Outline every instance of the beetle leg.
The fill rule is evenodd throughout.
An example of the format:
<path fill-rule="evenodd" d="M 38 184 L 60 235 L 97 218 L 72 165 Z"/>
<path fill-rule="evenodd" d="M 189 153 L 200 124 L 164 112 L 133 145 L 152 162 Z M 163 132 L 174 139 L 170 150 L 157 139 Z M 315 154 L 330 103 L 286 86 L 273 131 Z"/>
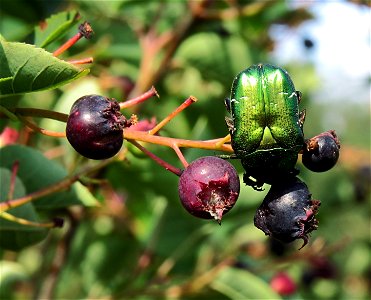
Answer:
<path fill-rule="evenodd" d="M 302 128 L 305 121 L 306 114 L 306 110 L 305 109 L 301 111 L 299 115 L 299 126 Z"/>
<path fill-rule="evenodd" d="M 259 191 L 263 191 L 264 189 L 263 190 L 262 186 L 264 183 L 257 181 L 254 180 L 250 178 L 250 176 L 246 173 L 244 173 L 243 177 L 243 181 L 246 185 L 250 186 L 255 190 Z"/>
<path fill-rule="evenodd" d="M 302 93 L 299 91 L 295 91 L 296 97 L 297 95 L 298 103 L 300 103 L 302 98 Z"/>
<path fill-rule="evenodd" d="M 239 158 L 236 154 L 232 153 L 234 154 L 223 154 L 217 155 L 215 156 L 223 159 L 239 159 Z"/>
<path fill-rule="evenodd" d="M 232 133 L 233 135 L 234 130 L 235 131 L 233 119 L 228 117 L 225 117 L 225 119 L 228 129 L 231 135 Z"/>
<path fill-rule="evenodd" d="M 231 113 L 231 100 L 229 98 L 225 98 L 224 103 L 226 108 L 229 113 Z"/>

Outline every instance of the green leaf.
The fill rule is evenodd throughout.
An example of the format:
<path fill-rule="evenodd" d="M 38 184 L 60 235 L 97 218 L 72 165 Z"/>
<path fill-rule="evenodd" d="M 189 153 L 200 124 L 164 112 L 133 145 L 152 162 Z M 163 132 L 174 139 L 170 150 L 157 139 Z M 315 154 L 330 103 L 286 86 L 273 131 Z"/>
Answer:
<path fill-rule="evenodd" d="M 215 80 L 229 86 L 232 78 L 239 72 L 251 63 L 250 49 L 244 40 L 240 37 L 233 36 L 224 39 L 215 33 L 205 32 L 201 32 L 190 36 L 180 45 L 175 56 L 182 66 L 185 67 L 185 72 L 190 70 L 190 67 L 198 69 L 203 78 L 207 78 L 207 81 Z"/>
<path fill-rule="evenodd" d="M 0 149 L 0 158 L 1 156 L 0 166 L 10 170 L 15 161 L 19 162 L 18 176 L 22 181 L 25 186 L 27 194 L 34 192 L 52 185 L 64 179 L 67 175 L 66 170 L 59 164 L 46 158 L 41 152 L 29 147 L 18 145 L 10 145 Z M 66 190 L 48 195 L 34 201 L 33 203 L 35 208 L 40 209 L 55 209 L 75 205 L 94 206 L 98 205 L 98 201 L 92 196 L 88 190 L 82 190 L 79 184 L 74 183 L 72 187 Z"/>
<path fill-rule="evenodd" d="M 22 281 L 29 279 L 29 275 L 26 268 L 21 264 L 17 262 L 12 261 L 2 260 L 0 263 L 1 276 L 0 285 L 0 294 L 2 299 L 13 299 L 14 285 Z"/>
<path fill-rule="evenodd" d="M 78 198 L 82 205 L 87 206 L 98 206 L 100 205 L 97 199 L 92 195 L 87 187 L 83 185 L 79 182 L 75 182 L 73 186 L 74 192 L 76 193 L 76 197 Z"/>
<path fill-rule="evenodd" d="M 39 242 L 45 238 L 48 232 L 48 229 L 32 226 L 28 226 L 16 223 L 2 218 L 0 213 L 0 247 L 6 249 L 16 251 Z M 39 218 L 32 204 L 31 203 L 27 203 L 21 206 L 7 210 L 8 213 L 18 218 L 26 219 L 26 220 L 34 222 L 40 222 Z M 0 202 L 6 201 L 10 185 L 12 173 L 8 169 L 0 168 L 1 187 L 0 190 Z M 27 193 L 21 180 L 16 176 L 13 197 L 22 197 Z"/>
<path fill-rule="evenodd" d="M 34 44 L 40 48 L 44 48 L 51 43 L 57 39 L 61 37 L 66 33 L 77 23 L 80 18 L 79 12 L 75 11 L 68 12 L 63 12 L 53 15 L 45 20 L 40 26 L 35 27 L 35 40 Z"/>
<path fill-rule="evenodd" d="M 69 63 L 55 57 L 50 53 L 33 45 L 16 42 L 7 42 L 0 34 L 0 95 L 18 94 L 56 88 L 87 74 L 89 69 L 81 70 Z"/>
<path fill-rule="evenodd" d="M 266 282 L 259 277 L 246 270 L 238 269 L 230 267 L 227 267 L 220 272 L 216 278 L 211 284 L 211 288 L 223 294 L 231 299 L 237 299 L 235 300 L 244 299 L 273 299 L 278 300 L 282 298 L 272 290 L 267 282 Z"/>

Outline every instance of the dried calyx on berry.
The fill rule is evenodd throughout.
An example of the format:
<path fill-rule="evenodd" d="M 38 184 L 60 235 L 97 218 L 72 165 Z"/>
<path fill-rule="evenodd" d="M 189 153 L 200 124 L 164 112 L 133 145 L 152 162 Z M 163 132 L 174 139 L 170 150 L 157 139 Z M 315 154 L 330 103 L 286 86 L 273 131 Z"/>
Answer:
<path fill-rule="evenodd" d="M 304 243 L 301 248 L 305 246 L 308 242 L 308 234 L 317 228 L 318 222 L 315 217 L 318 211 L 320 204 L 320 200 L 312 200 L 308 189 L 305 183 L 300 180 L 295 176 L 289 180 L 272 185 L 263 202 L 256 212 L 254 220 L 255 226 L 263 231 L 267 235 L 286 243 L 291 242 L 297 239 L 303 239 Z"/>
<path fill-rule="evenodd" d="M 180 177 L 178 190 L 180 199 L 183 206 L 189 213 L 197 217 L 207 219 L 213 218 L 220 223 L 222 218 L 234 205 L 238 198 L 240 189 L 240 183 L 238 174 L 233 166 L 228 162 L 220 158 L 211 156 L 202 157 L 192 162 L 183 172 Z"/>
<path fill-rule="evenodd" d="M 302 157 L 302 161 L 305 167 L 314 172 L 324 172 L 329 170 L 334 167 L 338 160 L 339 156 L 340 142 L 334 130 L 329 130 L 318 135 L 312 138 L 305 141 L 306 146 L 304 148 Z"/>
<path fill-rule="evenodd" d="M 133 120 L 128 120 L 121 114 L 119 104 L 115 101 L 103 96 L 97 95 L 87 95 L 80 98 L 73 104 L 67 121 L 66 130 L 66 135 L 69 142 L 78 153 L 88 158 L 100 160 L 109 158 L 118 153 L 123 143 L 123 128 L 133 125 Z"/>

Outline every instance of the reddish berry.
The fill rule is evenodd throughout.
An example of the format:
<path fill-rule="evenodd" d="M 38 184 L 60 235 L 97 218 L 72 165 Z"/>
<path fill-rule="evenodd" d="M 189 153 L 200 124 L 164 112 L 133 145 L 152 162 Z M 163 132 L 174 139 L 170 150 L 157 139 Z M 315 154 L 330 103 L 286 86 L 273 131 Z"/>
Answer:
<path fill-rule="evenodd" d="M 271 287 L 274 291 L 283 296 L 286 296 L 294 294 L 296 290 L 296 285 L 292 278 L 285 273 L 284 272 L 280 272 L 276 274 L 275 274 L 273 278 L 271 279 L 270 284 Z"/>
<path fill-rule="evenodd" d="M 324 172 L 330 170 L 337 163 L 339 156 L 340 143 L 336 135 L 335 131 L 331 130 L 320 134 L 306 141 L 306 146 L 304 149 L 302 157 L 302 161 L 305 167 L 314 172 Z"/>
<path fill-rule="evenodd" d="M 316 200 L 311 200 L 311 195 L 305 183 L 295 177 L 289 180 L 273 185 L 255 214 L 254 222 L 255 226 L 263 231 L 267 235 L 286 243 L 294 241 L 296 239 L 303 239 L 304 243 L 302 247 L 306 245 L 308 241 L 308 234 L 317 228 L 318 223 L 315 216 L 317 214 L 320 201 Z"/>
<path fill-rule="evenodd" d="M 106 159 L 115 155 L 120 149 L 123 143 L 123 128 L 128 126 L 126 119 L 120 112 L 120 108 L 118 103 L 102 96 L 96 95 L 88 95 L 80 98 L 74 103 L 67 121 L 66 132 L 67 139 L 76 151 L 87 158 L 94 159 Z"/>
<path fill-rule="evenodd" d="M 238 175 L 234 167 L 228 162 L 220 158 L 211 156 L 202 157 L 194 161 L 185 169 L 180 177 L 179 185 L 178 189 L 181 202 L 185 209 L 191 214 L 197 217 L 207 219 L 214 218 L 220 223 L 223 215 L 229 211 L 234 205 L 238 198 L 240 189 L 240 183 Z"/>
<path fill-rule="evenodd" d="M 19 136 L 19 132 L 17 130 L 10 127 L 5 127 L 0 135 L 0 147 L 8 145 L 15 144 Z"/>

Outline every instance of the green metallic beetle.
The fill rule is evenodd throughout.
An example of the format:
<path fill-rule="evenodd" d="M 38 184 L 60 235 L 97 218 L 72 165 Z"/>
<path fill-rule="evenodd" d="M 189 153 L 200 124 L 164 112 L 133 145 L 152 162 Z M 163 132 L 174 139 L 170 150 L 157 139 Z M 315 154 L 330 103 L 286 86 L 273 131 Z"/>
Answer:
<path fill-rule="evenodd" d="M 232 118 L 225 118 L 231 137 L 231 142 L 235 158 L 239 158 L 245 171 L 244 182 L 259 191 L 264 183 L 270 184 L 298 174 L 295 165 L 300 151 L 303 147 L 304 143 L 303 125 L 305 117 L 305 111 L 299 112 L 300 92 L 295 90 L 294 84 L 286 71 L 281 68 L 268 64 L 258 64 L 250 67 L 239 73 L 233 81 L 230 98 L 225 99 L 226 107 Z"/>

